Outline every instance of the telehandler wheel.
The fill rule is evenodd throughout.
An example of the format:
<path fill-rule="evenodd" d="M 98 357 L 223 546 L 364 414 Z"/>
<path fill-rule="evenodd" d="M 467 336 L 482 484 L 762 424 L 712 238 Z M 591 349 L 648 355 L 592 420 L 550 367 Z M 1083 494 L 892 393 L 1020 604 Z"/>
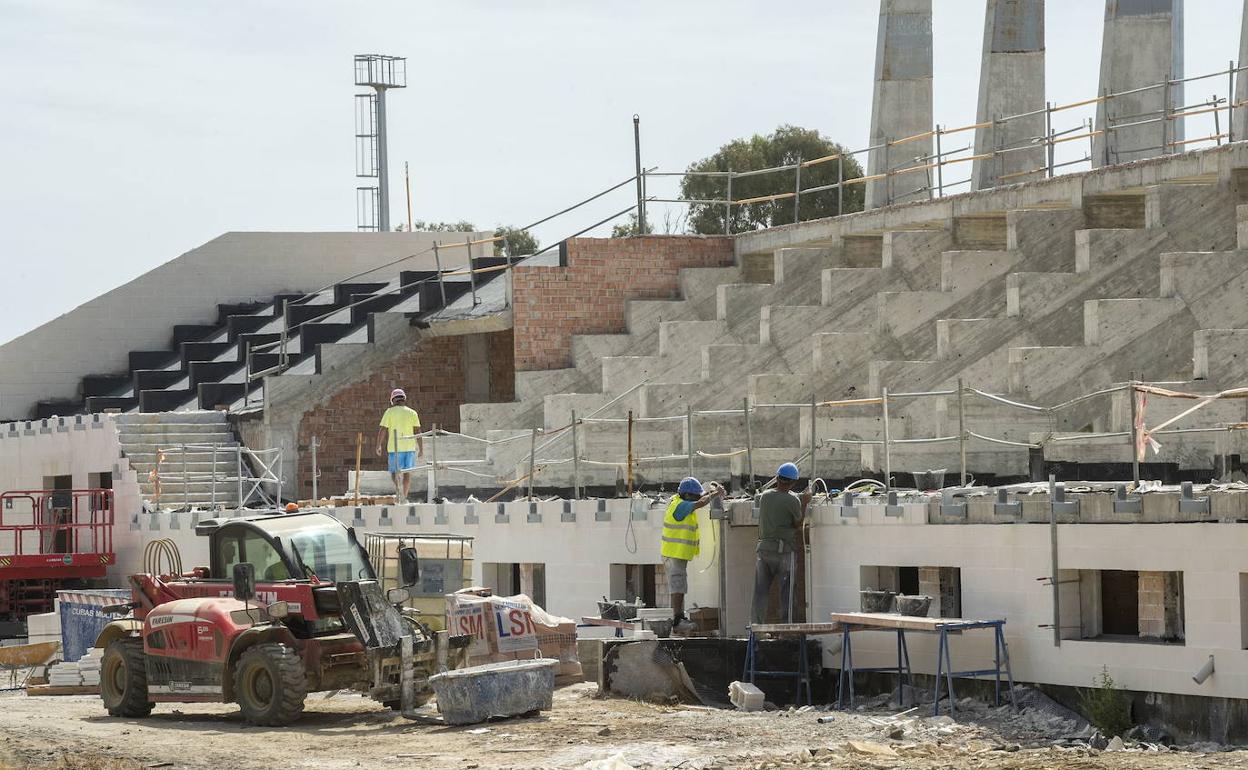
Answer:
<path fill-rule="evenodd" d="M 284 726 L 298 719 L 303 710 L 307 686 L 303 663 L 294 650 L 282 643 L 257 644 L 242 653 L 235 670 L 235 698 L 246 721 L 251 724 L 267 726 Z"/>
<path fill-rule="evenodd" d="M 154 706 L 149 700 L 142 640 L 137 638 L 119 638 L 110 643 L 102 656 L 100 690 L 102 699 L 109 714 L 113 716 L 136 718 L 149 716 Z"/>

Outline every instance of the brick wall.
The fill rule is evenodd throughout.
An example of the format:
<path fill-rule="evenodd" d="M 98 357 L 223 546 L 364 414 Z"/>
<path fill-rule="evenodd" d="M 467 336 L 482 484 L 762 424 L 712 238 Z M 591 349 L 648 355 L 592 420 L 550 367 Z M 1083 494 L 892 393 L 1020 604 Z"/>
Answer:
<path fill-rule="evenodd" d="M 627 299 L 658 299 L 679 297 L 678 275 L 681 268 L 726 266 L 734 263 L 733 240 L 727 237 L 677 236 L 647 236 L 611 239 L 579 238 L 568 241 L 565 266 L 520 266 L 513 271 L 513 293 L 514 361 L 517 372 L 568 367 L 571 362 L 571 335 L 625 332 L 625 309 Z"/>
<path fill-rule="evenodd" d="M 386 459 L 375 455 L 375 440 L 380 416 L 388 406 L 388 394 L 394 387 L 402 387 L 407 393 L 409 406 L 417 410 L 425 427 L 436 424 L 447 430 L 459 430 L 459 406 L 465 401 L 464 336 L 427 338 L 411 349 L 398 354 L 382 366 L 370 368 L 361 379 L 340 390 L 302 416 L 299 424 L 298 439 L 301 457 L 307 453 L 313 435 L 319 440 L 318 465 L 322 471 L 317 490 L 323 495 L 340 493 L 347 488 L 349 476 L 354 467 L 357 432 L 363 432 L 362 468 L 366 470 L 386 470 Z M 492 401 L 514 401 L 514 373 L 512 332 L 487 333 L 490 369 L 490 395 Z M 311 464 L 300 463 L 298 479 L 299 496 L 304 497 L 311 495 Z"/>

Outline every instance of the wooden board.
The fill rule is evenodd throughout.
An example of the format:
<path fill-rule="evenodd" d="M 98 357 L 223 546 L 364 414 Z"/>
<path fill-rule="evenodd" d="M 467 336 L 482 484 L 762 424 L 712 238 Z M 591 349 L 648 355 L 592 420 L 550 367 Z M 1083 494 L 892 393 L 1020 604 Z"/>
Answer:
<path fill-rule="evenodd" d="M 753 624 L 750 628 L 755 633 L 763 633 L 782 636 L 787 635 L 813 635 L 842 633 L 844 624 L 837 622 L 827 623 L 800 623 L 778 624 Z"/>
<path fill-rule="evenodd" d="M 641 620 L 622 621 L 591 616 L 584 616 L 581 620 L 583 624 L 587 625 L 608 627 L 632 630 L 637 630 L 641 628 Z"/>
<path fill-rule="evenodd" d="M 954 618 L 936 618 L 907 616 L 891 613 L 833 612 L 831 616 L 832 621 L 849 625 L 864 626 L 885 629 L 899 629 L 930 632 L 936 632 L 942 628 L 953 629 L 963 626 L 1005 621 L 985 621 Z"/>
<path fill-rule="evenodd" d="M 94 685 L 70 686 L 34 685 L 27 687 L 27 696 L 59 696 L 82 695 L 99 695 L 99 687 Z"/>

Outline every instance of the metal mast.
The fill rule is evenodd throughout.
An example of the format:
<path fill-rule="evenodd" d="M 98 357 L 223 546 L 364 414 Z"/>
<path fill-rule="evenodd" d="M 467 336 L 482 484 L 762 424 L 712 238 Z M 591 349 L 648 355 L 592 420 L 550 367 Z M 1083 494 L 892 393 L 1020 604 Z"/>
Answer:
<path fill-rule="evenodd" d="M 354 56 L 355 85 L 371 87 L 374 92 L 356 95 L 356 175 L 360 178 L 377 178 L 377 185 L 357 187 L 357 228 L 362 231 L 374 231 L 385 232 L 390 230 L 388 168 L 386 121 L 386 93 L 389 88 L 406 88 L 406 58 L 376 54 L 363 54 Z"/>

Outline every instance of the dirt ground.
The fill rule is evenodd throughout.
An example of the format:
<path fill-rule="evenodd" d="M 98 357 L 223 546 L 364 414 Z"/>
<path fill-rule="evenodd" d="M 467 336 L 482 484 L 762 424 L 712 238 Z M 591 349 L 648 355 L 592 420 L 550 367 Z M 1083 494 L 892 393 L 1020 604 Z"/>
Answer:
<path fill-rule="evenodd" d="M 471 770 L 491 768 L 724 768 L 996 768 L 1014 770 L 1049 768 L 1248 768 L 1248 751 L 1170 750 L 1151 744 L 1131 744 L 1123 751 L 1095 751 L 1071 736 L 1054 735 L 1081 727 L 1034 706 L 1019 713 L 967 702 L 956 720 L 881 709 L 847 712 L 810 709 L 748 713 L 597 698 L 593 684 L 558 689 L 553 709 L 535 718 L 503 720 L 471 728 L 409 721 L 357 695 L 309 696 L 305 716 L 293 727 L 277 729 L 244 726 L 234 705 L 160 704 L 147 720 L 109 718 L 96 697 L 28 697 L 23 693 L 0 694 L 0 767 L 70 770 L 136 770 L 140 768 L 264 770 L 275 768 L 374 768 L 429 767 Z"/>

